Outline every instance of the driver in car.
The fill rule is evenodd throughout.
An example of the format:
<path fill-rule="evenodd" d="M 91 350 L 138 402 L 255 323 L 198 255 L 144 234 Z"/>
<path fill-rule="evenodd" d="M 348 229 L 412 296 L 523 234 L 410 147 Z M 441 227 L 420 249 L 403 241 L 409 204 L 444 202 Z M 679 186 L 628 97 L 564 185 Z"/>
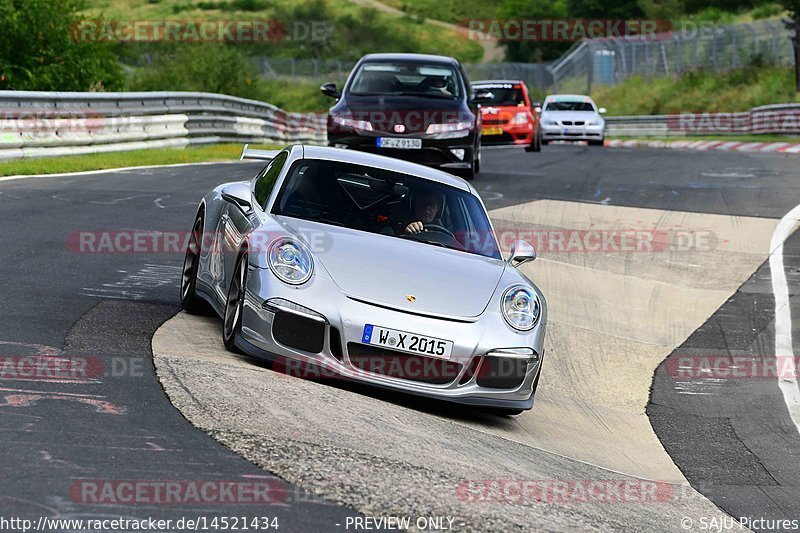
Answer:
<path fill-rule="evenodd" d="M 432 224 L 437 218 L 443 205 L 443 197 L 439 193 L 432 191 L 424 191 L 412 198 L 411 207 L 411 221 L 404 227 L 404 234 L 416 234 L 422 232 L 426 224 Z"/>
<path fill-rule="evenodd" d="M 427 79 L 428 91 L 432 93 L 446 95 L 444 96 L 452 97 L 452 93 L 448 89 L 448 81 L 445 77 L 441 76 L 437 76 L 435 77 L 431 77 Z"/>

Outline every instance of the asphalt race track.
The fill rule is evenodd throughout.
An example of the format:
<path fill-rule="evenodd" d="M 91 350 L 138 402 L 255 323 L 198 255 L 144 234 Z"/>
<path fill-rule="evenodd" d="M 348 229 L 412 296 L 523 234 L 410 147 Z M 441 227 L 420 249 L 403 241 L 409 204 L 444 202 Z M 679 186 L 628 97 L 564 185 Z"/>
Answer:
<path fill-rule="evenodd" d="M 517 149 L 488 149 L 476 185 L 501 236 L 549 232 L 538 259 L 522 268 L 544 291 L 550 307 L 546 360 L 535 408 L 517 417 L 505 417 L 327 381 L 289 378 L 221 349 L 219 320 L 178 314 L 178 288 L 183 252 L 96 253 L 80 246 L 81 233 L 127 231 L 187 232 L 200 197 L 216 183 L 252 177 L 261 164 L 237 163 L 139 169 L 81 175 L 0 180 L 0 277 L 4 304 L 0 330 L 0 416 L 3 493 L 0 497 L 0 515 L 60 518 L 277 516 L 282 531 L 354 531 L 353 522 L 367 516 L 450 517 L 453 530 L 697 530 L 726 514 L 750 519 L 751 530 L 770 529 L 752 520 L 800 519 L 800 436 L 790 413 L 796 381 L 761 370 L 731 379 L 690 369 L 692 358 L 711 358 L 764 369 L 783 360 L 775 339 L 798 339 L 800 235 L 787 238 L 780 263 L 769 261 L 780 220 L 800 202 L 797 156 L 555 145 L 533 155 Z M 98 497 L 103 488 L 131 480 L 258 481 L 269 485 L 272 504 L 223 503 L 199 505 L 131 502 Z M 656 496 L 619 503 L 588 503 L 558 496 L 528 502 L 487 500 L 470 491 L 487 480 L 658 484 Z M 656 245 L 635 250 L 571 248 L 565 235 L 634 230 L 655 235 Z M 13 365 L 32 354 L 83 363 L 89 371 L 71 375 L 28 375 Z M 776 309 L 776 290 L 787 287 L 788 305 Z"/>

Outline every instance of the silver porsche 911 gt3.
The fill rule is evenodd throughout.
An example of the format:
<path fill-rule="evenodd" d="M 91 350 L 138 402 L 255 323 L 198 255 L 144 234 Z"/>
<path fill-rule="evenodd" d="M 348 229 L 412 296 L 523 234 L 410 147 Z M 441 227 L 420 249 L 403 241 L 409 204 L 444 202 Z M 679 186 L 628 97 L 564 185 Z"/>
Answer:
<path fill-rule="evenodd" d="M 508 260 L 504 260 L 484 206 L 475 189 L 461 178 L 417 164 L 361 152 L 324 147 L 296 145 L 273 154 L 245 148 L 243 157 L 270 161 L 251 181 L 222 184 L 206 195 L 200 203 L 186 255 L 181 286 L 182 305 L 188 312 L 201 312 L 209 306 L 223 318 L 223 342 L 228 349 L 267 359 L 289 373 L 350 379 L 414 394 L 517 413 L 532 407 L 542 365 L 546 319 L 546 303 L 539 289 L 515 267 L 536 257 L 534 249 L 522 240 L 515 243 Z"/>

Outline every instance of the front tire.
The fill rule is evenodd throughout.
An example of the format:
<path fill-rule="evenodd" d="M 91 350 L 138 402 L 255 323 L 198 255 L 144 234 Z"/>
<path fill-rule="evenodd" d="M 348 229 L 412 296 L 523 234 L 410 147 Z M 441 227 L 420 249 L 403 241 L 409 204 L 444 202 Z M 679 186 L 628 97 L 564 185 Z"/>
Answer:
<path fill-rule="evenodd" d="M 530 145 L 526 146 L 526 151 L 531 152 L 540 152 L 542 144 L 541 133 L 536 133 Z"/>
<path fill-rule="evenodd" d="M 244 252 L 239 255 L 230 284 L 226 301 L 225 311 L 223 317 L 223 342 L 227 350 L 236 353 L 241 353 L 241 351 L 235 344 L 236 337 L 241 331 L 243 309 L 248 267 L 248 254 Z"/>
<path fill-rule="evenodd" d="M 181 306 L 187 313 L 198 315 L 208 313 L 209 307 L 206 302 L 197 296 L 196 289 L 197 277 L 199 269 L 201 250 L 201 246 L 204 223 L 203 214 L 199 213 L 194 223 L 185 255 L 181 285 Z"/>
<path fill-rule="evenodd" d="M 604 146 L 604 139 L 599 139 L 601 140 L 589 140 L 588 143 L 591 146 Z"/>

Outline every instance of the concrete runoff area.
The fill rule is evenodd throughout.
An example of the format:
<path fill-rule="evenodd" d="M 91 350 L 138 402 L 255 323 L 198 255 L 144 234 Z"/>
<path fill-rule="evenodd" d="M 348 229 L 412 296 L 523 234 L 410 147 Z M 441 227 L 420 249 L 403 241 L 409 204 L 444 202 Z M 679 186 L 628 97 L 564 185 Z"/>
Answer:
<path fill-rule="evenodd" d="M 495 228 L 524 236 L 531 231 L 548 231 L 567 236 L 565 241 L 540 246 L 540 259 L 521 268 L 544 291 L 549 307 L 546 361 L 534 409 L 516 417 L 504 417 L 353 385 L 297 379 L 270 371 L 253 360 L 228 353 L 220 343 L 220 320 L 179 314 L 157 331 L 152 344 L 157 373 L 171 401 L 194 425 L 270 472 L 334 501 L 344 503 L 367 515 L 456 516 L 463 530 L 507 529 L 514 527 L 555 530 L 644 530 L 679 529 L 682 516 L 724 517 L 724 513 L 692 489 L 662 447 L 645 413 L 653 375 L 660 362 L 707 320 L 768 257 L 770 238 L 778 220 L 550 200 L 538 200 L 490 211 Z M 644 498 L 624 504 L 578 503 L 561 498 L 538 501 L 473 502 L 458 489 L 469 480 L 539 480 L 564 481 L 633 480 L 645 488 L 647 480 L 668 485 L 652 502 Z M 570 238 L 584 239 L 587 231 L 624 232 L 633 230 L 659 241 L 649 249 L 618 250 L 611 245 L 592 250 L 565 246 Z"/>

